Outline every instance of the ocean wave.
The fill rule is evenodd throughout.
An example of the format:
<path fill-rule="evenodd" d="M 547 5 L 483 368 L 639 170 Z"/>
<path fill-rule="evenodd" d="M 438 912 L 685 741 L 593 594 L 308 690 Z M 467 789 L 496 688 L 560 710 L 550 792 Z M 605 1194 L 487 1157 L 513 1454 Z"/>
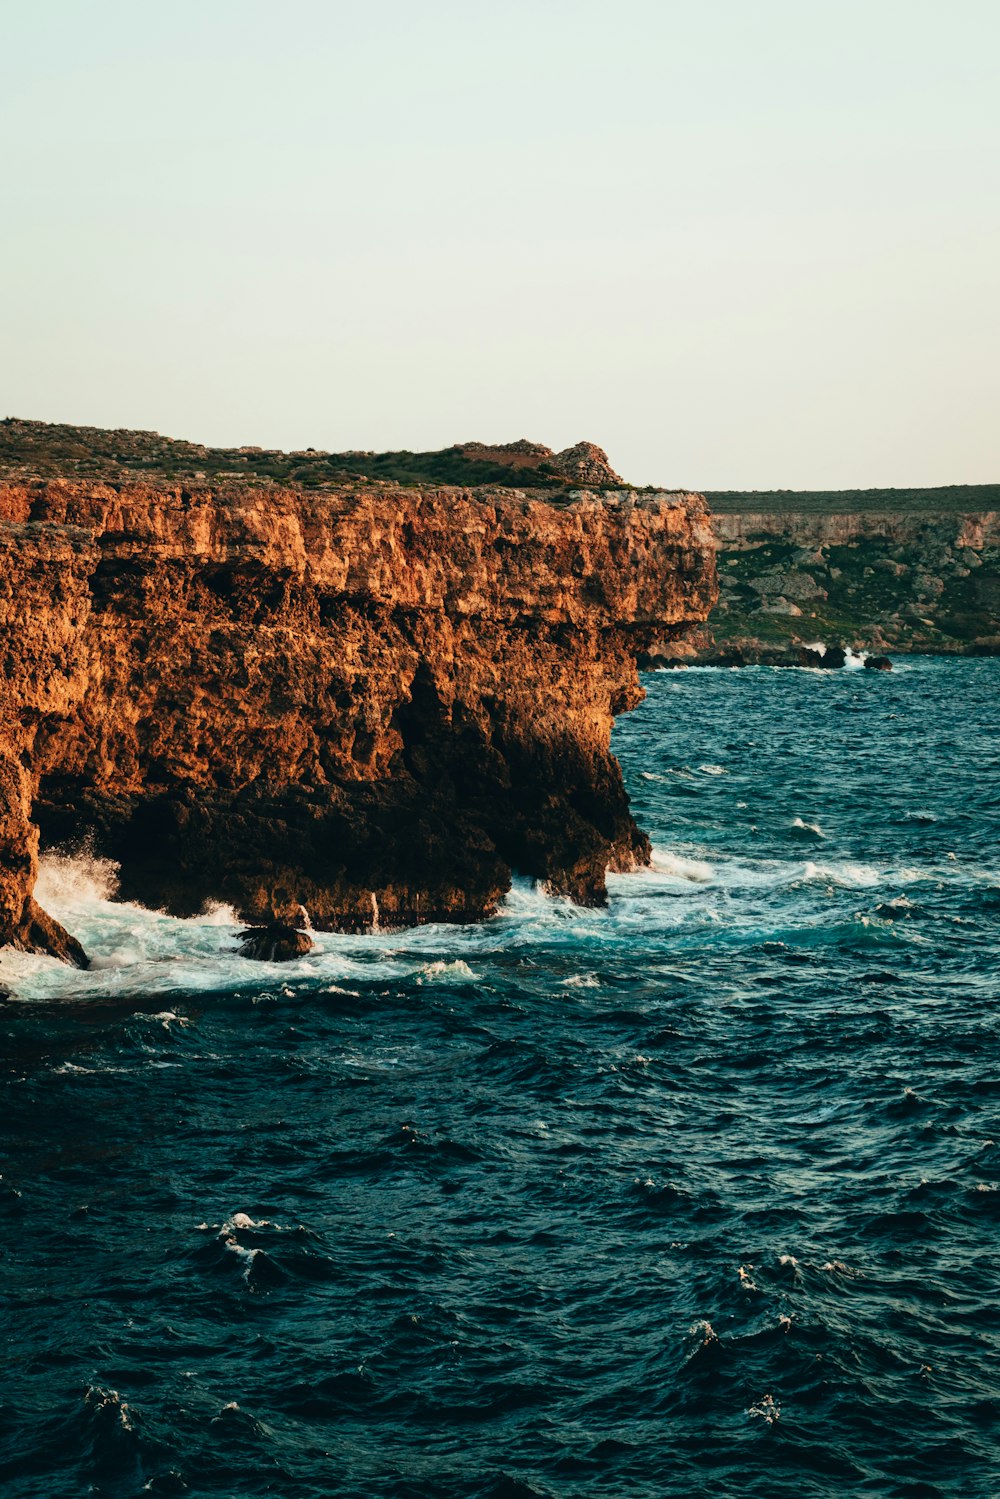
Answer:
<path fill-rule="evenodd" d="M 437 959 L 423 966 L 417 974 L 417 982 L 429 980 L 443 981 L 454 980 L 460 981 L 475 980 L 479 977 L 464 959 Z"/>
<path fill-rule="evenodd" d="M 715 872 L 712 865 L 706 861 L 686 857 L 662 850 L 656 850 L 650 868 L 654 875 L 666 875 L 680 880 L 698 884 L 708 883 L 714 878 Z"/>
<path fill-rule="evenodd" d="M 85 849 L 72 852 L 57 849 L 41 855 L 35 890 L 36 898 L 43 907 L 68 911 L 86 909 L 97 903 L 113 901 L 118 889 L 119 865 L 111 860 L 99 857 Z"/>
<path fill-rule="evenodd" d="M 790 834 L 794 837 L 801 839 L 824 839 L 826 835 L 818 824 L 807 822 L 797 815 L 789 827 Z"/>

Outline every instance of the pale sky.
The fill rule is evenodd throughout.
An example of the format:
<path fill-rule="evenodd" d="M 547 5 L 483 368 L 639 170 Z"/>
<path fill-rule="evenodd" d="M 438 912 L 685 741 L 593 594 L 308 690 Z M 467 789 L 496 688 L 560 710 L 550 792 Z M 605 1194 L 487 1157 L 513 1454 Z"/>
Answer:
<path fill-rule="evenodd" d="M 1000 0 L 353 0 L 0 0 L 0 113 L 4 163 L 0 193 L 0 415 L 148 429 L 210 443 L 342 449 L 436 448 L 461 440 L 597 441 L 628 480 L 698 488 L 828 488 L 1000 481 Z"/>

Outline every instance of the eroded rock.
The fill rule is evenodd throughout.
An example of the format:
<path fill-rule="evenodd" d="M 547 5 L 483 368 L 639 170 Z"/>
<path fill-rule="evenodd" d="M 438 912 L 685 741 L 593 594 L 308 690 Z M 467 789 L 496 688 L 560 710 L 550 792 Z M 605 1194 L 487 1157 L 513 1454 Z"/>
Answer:
<path fill-rule="evenodd" d="M 495 910 L 515 868 L 586 904 L 604 900 L 606 870 L 648 860 L 649 843 L 631 817 L 619 767 L 608 749 L 614 716 L 640 701 L 636 655 L 666 645 L 707 614 L 716 596 L 713 540 L 700 496 L 656 493 L 535 497 L 539 491 L 353 485 L 302 491 L 265 483 L 21 478 L 0 483 L 0 646 L 5 664 L 0 710 L 0 939 L 82 960 L 71 939 L 32 906 L 39 828 L 50 846 L 88 837 L 93 852 L 120 864 L 120 896 L 185 916 L 221 899 L 253 926 L 295 925 L 304 905 L 316 928 L 357 930 L 430 921 L 475 920 Z"/>

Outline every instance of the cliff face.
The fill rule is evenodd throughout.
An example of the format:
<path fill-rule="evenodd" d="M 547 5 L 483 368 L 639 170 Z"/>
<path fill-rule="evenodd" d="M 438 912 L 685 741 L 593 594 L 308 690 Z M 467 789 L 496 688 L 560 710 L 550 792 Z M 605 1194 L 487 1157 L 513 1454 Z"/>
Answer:
<path fill-rule="evenodd" d="M 39 827 L 44 844 L 88 842 L 121 865 L 121 895 L 180 914 L 193 914 L 213 899 L 232 903 L 246 920 L 299 919 L 303 907 L 317 927 L 340 928 L 475 918 L 494 910 L 515 868 L 585 902 L 602 899 L 606 866 L 622 867 L 648 856 L 608 745 L 614 715 L 640 700 L 635 655 L 660 649 L 710 609 L 715 597 L 714 549 L 702 499 L 689 495 L 531 497 L 517 490 L 406 489 L 377 484 L 304 491 L 271 484 L 19 479 L 0 483 L 0 644 L 4 665 L 0 725 L 0 941 L 79 958 L 73 944 L 32 902 Z"/>
<path fill-rule="evenodd" d="M 713 513 L 712 522 L 719 549 L 720 597 L 705 633 L 687 648 L 687 655 L 709 660 L 730 655 L 747 660 L 769 659 L 801 644 L 822 640 L 880 652 L 995 653 L 1000 650 L 1000 510 L 960 510 L 943 499 L 939 509 L 932 506 L 934 491 L 916 492 L 925 502 L 910 510 L 825 510 L 820 507 L 771 511 L 729 508 Z"/>

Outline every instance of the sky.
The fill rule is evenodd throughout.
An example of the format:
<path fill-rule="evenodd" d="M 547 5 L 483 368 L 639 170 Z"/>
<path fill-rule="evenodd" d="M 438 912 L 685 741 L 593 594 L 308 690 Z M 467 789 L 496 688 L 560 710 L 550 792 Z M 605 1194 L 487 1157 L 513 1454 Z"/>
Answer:
<path fill-rule="evenodd" d="M 1000 482 L 1000 4 L 995 0 L 291 0 L 74 0 L 1 1 L 0 130 L 4 161 L 0 209 L 0 415 L 156 431 L 217 445 L 378 450 L 532 438 L 558 449 L 584 438 L 601 444 L 627 480 L 701 489 L 832 488 Z"/>

